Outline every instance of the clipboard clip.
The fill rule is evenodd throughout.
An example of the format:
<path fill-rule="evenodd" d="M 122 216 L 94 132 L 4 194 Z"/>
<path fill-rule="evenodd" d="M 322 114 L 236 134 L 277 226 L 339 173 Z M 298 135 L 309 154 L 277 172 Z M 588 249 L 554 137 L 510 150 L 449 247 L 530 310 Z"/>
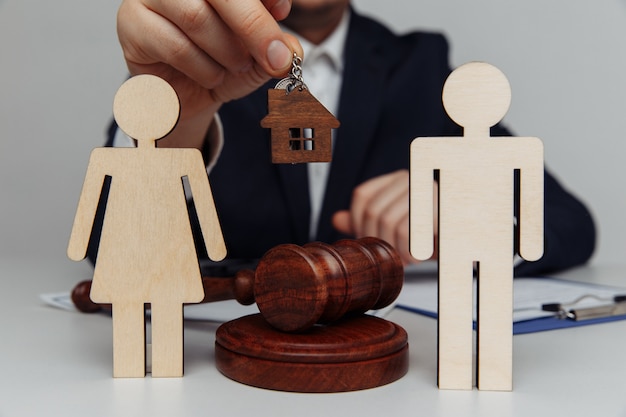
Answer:
<path fill-rule="evenodd" d="M 616 295 L 611 299 L 603 298 L 591 294 L 584 295 L 571 302 L 566 304 L 558 303 L 547 303 L 542 305 L 542 310 L 555 313 L 560 319 L 568 319 L 576 321 L 580 321 L 615 316 L 626 315 L 626 295 Z M 591 298 L 608 303 L 592 307 L 581 307 L 577 308 L 575 307 L 579 302 Z"/>

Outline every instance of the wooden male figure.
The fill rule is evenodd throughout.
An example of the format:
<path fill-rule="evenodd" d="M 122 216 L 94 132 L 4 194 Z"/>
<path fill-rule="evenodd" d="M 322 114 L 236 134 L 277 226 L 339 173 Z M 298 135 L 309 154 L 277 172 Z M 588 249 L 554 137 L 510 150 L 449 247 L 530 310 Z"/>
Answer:
<path fill-rule="evenodd" d="M 473 265 L 476 265 L 478 285 L 477 339 L 477 389 L 496 390 L 512 390 L 512 306 L 514 239 L 514 171 L 519 170 L 520 184 L 518 229 L 520 256 L 530 261 L 539 259 L 543 253 L 543 144 L 538 138 L 520 137 L 490 137 L 490 128 L 501 120 L 509 109 L 511 95 L 509 81 L 497 68 L 485 63 L 474 62 L 461 66 L 450 75 L 443 88 L 443 102 L 448 115 L 464 129 L 464 137 L 416 138 L 411 145 L 410 188 L 410 252 L 416 259 L 428 259 L 433 251 L 433 172 L 438 171 L 439 310 L 438 315 L 438 386 L 443 389 L 471 389 L 473 385 L 472 356 Z"/>
<path fill-rule="evenodd" d="M 110 176 L 111 180 L 90 297 L 95 303 L 112 303 L 114 377 L 145 377 L 145 303 L 151 303 L 152 342 L 152 375 L 156 377 L 183 376 L 183 303 L 200 302 L 204 296 L 199 266 L 188 214 L 187 202 L 183 187 L 183 178 L 187 177 L 196 207 L 208 255 L 215 260 L 224 259 L 226 250 L 202 156 L 198 149 L 168 149 L 156 148 L 156 140 L 168 134 L 178 122 L 180 104 L 175 92 L 163 79 L 149 75 L 132 77 L 119 88 L 114 101 L 114 114 L 119 127 L 137 142 L 137 148 L 98 148 L 92 152 L 68 247 L 68 256 L 74 260 L 84 259 L 105 177 Z"/>

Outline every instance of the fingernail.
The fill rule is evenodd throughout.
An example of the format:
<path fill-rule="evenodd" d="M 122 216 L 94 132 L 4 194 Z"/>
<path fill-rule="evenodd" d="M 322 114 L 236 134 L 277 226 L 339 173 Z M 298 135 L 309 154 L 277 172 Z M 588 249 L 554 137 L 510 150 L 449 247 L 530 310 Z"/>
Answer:
<path fill-rule="evenodd" d="M 290 49 L 282 42 L 278 40 L 273 40 L 270 44 L 267 50 L 267 55 L 270 66 L 275 70 L 281 70 L 286 68 L 290 63 L 292 59 L 292 53 Z"/>

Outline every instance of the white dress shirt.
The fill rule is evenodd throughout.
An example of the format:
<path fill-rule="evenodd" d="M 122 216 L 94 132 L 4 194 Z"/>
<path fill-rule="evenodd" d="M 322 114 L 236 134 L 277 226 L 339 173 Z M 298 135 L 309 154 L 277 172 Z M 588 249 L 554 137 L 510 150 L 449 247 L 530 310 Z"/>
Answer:
<path fill-rule="evenodd" d="M 295 34 L 303 47 L 304 57 L 302 65 L 302 75 L 304 82 L 309 90 L 332 114 L 337 115 L 344 63 L 344 52 L 349 22 L 349 12 L 346 12 L 337 28 L 325 41 L 318 45 L 314 45 Z M 307 164 L 311 215 L 310 221 L 309 236 L 311 240 L 315 240 L 331 163 L 318 162 Z"/>

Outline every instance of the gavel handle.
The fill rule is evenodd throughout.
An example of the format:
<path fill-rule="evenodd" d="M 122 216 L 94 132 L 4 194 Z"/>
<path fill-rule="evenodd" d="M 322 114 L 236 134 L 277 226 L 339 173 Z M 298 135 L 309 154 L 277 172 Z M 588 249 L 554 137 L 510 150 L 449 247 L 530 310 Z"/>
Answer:
<path fill-rule="evenodd" d="M 212 302 L 235 299 L 242 305 L 249 305 L 254 303 L 254 271 L 250 270 L 241 270 L 233 277 L 202 277 L 202 283 L 205 296 L 201 303 L 205 303 Z M 92 284 L 92 280 L 86 280 L 78 283 L 71 292 L 71 299 L 77 309 L 82 312 L 89 313 L 100 311 L 101 309 L 111 310 L 111 304 L 98 304 L 93 302 L 89 296 Z"/>

